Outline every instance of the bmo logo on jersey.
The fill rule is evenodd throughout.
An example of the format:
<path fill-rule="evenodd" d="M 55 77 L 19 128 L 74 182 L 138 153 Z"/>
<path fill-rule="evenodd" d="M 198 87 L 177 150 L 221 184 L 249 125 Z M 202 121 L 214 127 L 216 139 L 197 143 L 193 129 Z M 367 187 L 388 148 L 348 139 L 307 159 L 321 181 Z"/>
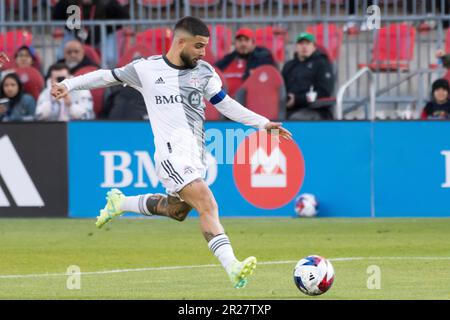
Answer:
<path fill-rule="evenodd" d="M 156 105 L 167 104 L 182 103 L 183 99 L 181 95 L 160 96 L 158 94 L 156 97 L 155 95 L 155 101 Z"/>

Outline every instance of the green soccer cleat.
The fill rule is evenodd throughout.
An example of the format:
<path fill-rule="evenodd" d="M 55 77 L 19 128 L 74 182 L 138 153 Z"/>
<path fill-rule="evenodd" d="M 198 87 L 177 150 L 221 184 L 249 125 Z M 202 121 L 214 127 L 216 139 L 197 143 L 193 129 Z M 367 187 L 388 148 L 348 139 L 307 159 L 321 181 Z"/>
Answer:
<path fill-rule="evenodd" d="M 125 196 L 120 190 L 116 189 L 112 189 L 107 192 L 107 196 L 106 198 L 107 202 L 104 209 L 100 210 L 100 214 L 97 218 L 96 224 L 97 228 L 101 228 L 105 224 L 115 217 L 122 215 L 123 211 L 120 210 L 121 204 Z"/>
<path fill-rule="evenodd" d="M 245 287 L 248 281 L 247 277 L 248 278 L 253 272 L 256 267 L 257 261 L 255 257 L 252 256 L 247 258 L 242 262 L 238 261 L 234 263 L 230 270 L 229 275 L 230 279 L 233 283 L 235 288 L 237 289 Z"/>

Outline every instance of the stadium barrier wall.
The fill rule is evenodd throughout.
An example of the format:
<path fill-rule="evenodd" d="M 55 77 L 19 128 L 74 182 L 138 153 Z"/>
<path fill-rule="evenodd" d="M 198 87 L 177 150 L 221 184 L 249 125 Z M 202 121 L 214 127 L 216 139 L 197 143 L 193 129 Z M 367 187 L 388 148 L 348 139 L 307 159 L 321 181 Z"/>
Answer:
<path fill-rule="evenodd" d="M 263 147 L 250 154 L 259 153 L 261 168 L 220 163 L 234 159 L 236 150 L 241 150 L 248 128 L 231 122 L 206 123 L 209 152 L 207 180 L 216 196 L 222 216 L 244 216 L 257 217 L 294 215 L 294 198 L 301 193 L 314 193 L 320 201 L 319 216 L 326 217 L 450 217 L 448 201 L 450 190 L 450 123 L 437 121 L 345 122 L 286 122 L 285 126 L 294 134 L 295 142 L 289 144 L 281 143 L 278 155 L 278 167 L 274 165 L 274 150 L 269 152 Z M 0 217 L 54 217 L 63 216 L 93 218 L 104 204 L 106 190 L 116 187 L 131 195 L 149 192 L 165 192 L 155 174 L 153 158 L 153 135 L 147 122 L 73 122 L 68 124 L 62 123 L 5 123 L 0 125 Z M 233 139 L 221 154 L 220 146 L 224 139 Z"/>
<path fill-rule="evenodd" d="M 0 123 L 0 217 L 60 217 L 67 216 L 68 208 L 67 143 L 67 128 L 66 123 Z"/>
<path fill-rule="evenodd" d="M 214 157 L 209 157 L 209 170 L 206 178 L 216 196 L 221 216 L 244 216 L 257 217 L 294 215 L 294 198 L 301 193 L 314 193 L 320 202 L 319 216 L 326 217 L 450 217 L 450 208 L 447 201 L 450 190 L 450 122 L 424 122 L 420 121 L 394 122 L 285 122 L 285 126 L 293 133 L 296 142 L 285 149 L 281 143 L 281 165 L 277 173 L 270 165 L 272 158 L 262 150 L 265 173 L 279 174 L 274 180 L 261 179 L 258 171 L 229 164 L 215 164 L 225 157 L 209 147 Z M 154 149 L 152 132 L 147 122 L 71 122 L 69 126 L 69 217 L 93 218 L 103 206 L 106 191 L 116 186 L 129 195 L 164 191 L 155 174 L 153 158 Z M 206 123 L 207 133 L 223 137 L 249 128 L 230 122 Z M 245 137 L 235 137 L 231 157 Z"/>

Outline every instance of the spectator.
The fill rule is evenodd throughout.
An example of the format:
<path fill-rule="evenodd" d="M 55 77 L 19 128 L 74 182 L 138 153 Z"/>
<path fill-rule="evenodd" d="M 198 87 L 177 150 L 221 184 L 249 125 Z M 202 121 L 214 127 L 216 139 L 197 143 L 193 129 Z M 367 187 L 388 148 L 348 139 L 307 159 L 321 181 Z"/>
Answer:
<path fill-rule="evenodd" d="M 18 75 L 14 73 L 8 73 L 3 79 L 0 85 L 0 121 L 6 122 L 7 121 L 30 121 L 34 120 L 35 114 L 36 102 L 32 96 L 24 93 L 22 83 L 21 83 Z"/>
<path fill-rule="evenodd" d="M 53 19 L 66 21 L 72 13 L 68 13 L 67 8 L 72 5 L 76 5 L 81 8 L 81 25 L 83 26 L 83 21 L 116 20 L 130 19 L 128 10 L 121 5 L 117 0 L 61 0 L 54 6 L 53 13 Z M 67 41 L 77 38 L 83 42 L 93 44 L 97 49 L 101 49 L 100 40 L 101 40 L 100 27 L 97 26 L 71 30 L 66 27 L 64 36 L 60 51 L 61 52 Z M 122 25 L 106 26 L 106 52 L 102 52 L 106 57 L 106 62 L 109 67 L 113 67 L 117 63 L 118 53 L 116 31 L 122 28 Z M 63 57 L 59 52 L 58 58 Z"/>
<path fill-rule="evenodd" d="M 319 107 L 315 99 L 329 97 L 332 95 L 335 81 L 332 66 L 326 55 L 316 48 L 315 39 L 314 35 L 304 32 L 299 34 L 297 38 L 296 51 L 293 59 L 287 62 L 283 68 L 282 73 L 286 88 L 287 94 L 287 118 L 293 120 L 311 120 L 332 119 L 332 114 L 330 110 L 330 106 L 323 106 Z"/>
<path fill-rule="evenodd" d="M 102 118 L 107 118 L 113 120 L 139 120 L 148 119 L 147 109 L 143 98 L 140 92 L 129 86 L 115 86 L 107 89 L 106 98 L 103 109 Z"/>
<path fill-rule="evenodd" d="M 19 47 L 15 54 L 15 63 L 17 67 L 22 68 L 28 67 L 32 67 L 36 68 L 39 72 L 41 72 L 40 68 L 40 64 L 36 53 L 34 48 L 30 46 L 22 45 L 24 46 Z"/>
<path fill-rule="evenodd" d="M 235 36 L 235 50 L 229 54 L 225 56 L 215 64 L 223 73 L 228 85 L 228 94 L 233 97 L 241 85 L 248 77 L 252 69 L 256 68 L 262 65 L 268 64 L 277 67 L 274 59 L 271 53 L 267 48 L 255 46 L 255 38 L 252 30 L 248 28 L 243 28 L 238 30 Z"/>
<path fill-rule="evenodd" d="M 64 50 L 64 59 L 59 60 L 58 63 L 64 63 L 68 66 L 70 74 L 74 74 L 80 69 L 87 66 L 92 66 L 99 67 L 86 56 L 84 51 L 83 44 L 78 40 L 71 40 L 66 43 Z"/>
<path fill-rule="evenodd" d="M 49 68 L 47 79 L 47 85 L 40 95 L 37 102 L 36 115 L 36 120 L 55 121 L 63 121 L 87 119 L 94 119 L 92 95 L 89 90 L 71 91 L 64 99 L 58 100 L 54 99 L 50 92 L 52 85 L 70 77 L 69 70 L 65 64 L 61 63 L 56 63 Z"/>
<path fill-rule="evenodd" d="M 423 119 L 450 119 L 450 104 L 449 95 L 450 89 L 448 81 L 444 79 L 439 79 L 434 81 L 432 85 L 431 101 L 427 103 L 422 112 L 421 117 Z"/>

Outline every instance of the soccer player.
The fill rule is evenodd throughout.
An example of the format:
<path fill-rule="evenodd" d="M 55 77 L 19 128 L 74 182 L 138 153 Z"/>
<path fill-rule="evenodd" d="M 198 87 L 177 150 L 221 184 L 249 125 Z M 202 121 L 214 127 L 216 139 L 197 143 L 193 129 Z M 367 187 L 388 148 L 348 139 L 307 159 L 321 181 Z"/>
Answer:
<path fill-rule="evenodd" d="M 155 151 L 154 157 L 157 176 L 166 189 L 167 195 L 159 194 L 147 194 L 127 197 L 117 189 L 110 190 L 107 194 L 107 202 L 105 208 L 101 210 L 96 222 L 97 228 L 127 211 L 146 215 L 161 215 L 180 221 L 184 220 L 193 207 L 198 211 L 201 229 L 210 249 L 222 264 L 236 289 L 245 286 L 256 265 L 256 257 L 249 257 L 240 262 L 235 256 L 230 241 L 219 220 L 217 203 L 204 179 L 206 172 L 204 136 L 204 110 L 203 97 L 207 98 L 223 114 L 230 119 L 271 132 L 275 131 L 281 138 L 291 139 L 291 133 L 282 127 L 280 123 L 273 122 L 247 109 L 224 93 L 221 81 L 213 67 L 202 60 L 210 35 L 208 28 L 201 20 L 193 17 L 184 17 L 177 22 L 174 29 L 173 43 L 166 55 L 158 55 L 134 61 L 123 67 L 110 70 L 99 70 L 77 77 L 65 80 L 52 86 L 52 93 L 55 98 L 62 98 L 72 90 L 90 89 L 121 84 L 126 84 L 136 89 L 143 95 L 154 135 Z"/>

